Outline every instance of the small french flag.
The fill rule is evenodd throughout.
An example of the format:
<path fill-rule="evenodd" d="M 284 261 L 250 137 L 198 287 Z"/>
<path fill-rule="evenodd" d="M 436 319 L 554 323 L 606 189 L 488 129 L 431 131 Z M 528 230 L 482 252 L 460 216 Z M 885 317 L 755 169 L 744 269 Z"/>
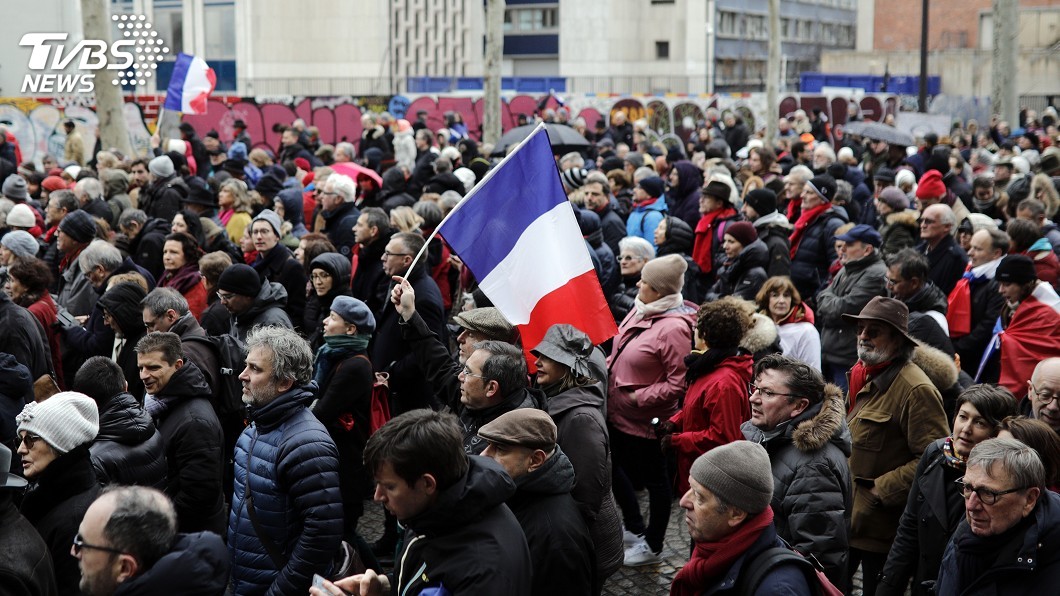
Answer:
<path fill-rule="evenodd" d="M 203 59 L 186 54 L 180 53 L 177 57 L 164 104 L 165 109 L 188 114 L 205 114 L 207 110 L 207 101 L 210 94 L 215 89 L 216 77 L 214 72 Z"/>

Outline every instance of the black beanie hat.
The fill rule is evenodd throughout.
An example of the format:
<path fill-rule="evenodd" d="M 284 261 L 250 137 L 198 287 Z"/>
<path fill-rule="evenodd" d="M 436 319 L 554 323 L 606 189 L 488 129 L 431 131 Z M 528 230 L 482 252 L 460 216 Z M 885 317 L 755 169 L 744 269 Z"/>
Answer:
<path fill-rule="evenodd" d="M 732 189 L 728 184 L 715 180 L 711 180 L 701 192 L 705 195 L 727 203 L 730 203 Z"/>
<path fill-rule="evenodd" d="M 254 188 L 261 196 L 270 200 L 274 199 L 279 192 L 283 190 L 283 183 L 279 178 L 274 177 L 271 173 L 262 177 L 255 186 Z"/>
<path fill-rule="evenodd" d="M 59 223 L 59 229 L 77 242 L 82 243 L 88 243 L 95 237 L 97 230 L 96 223 L 88 213 L 82 210 L 78 209 L 66 215 Z"/>
<path fill-rule="evenodd" d="M 1025 284 L 1038 278 L 1034 263 L 1030 258 L 1024 255 L 1010 255 L 1005 256 L 1001 261 L 995 272 L 995 279 L 999 282 Z"/>
<path fill-rule="evenodd" d="M 747 204 L 760 216 L 766 215 L 777 211 L 777 202 L 776 193 L 772 190 L 764 188 L 750 191 L 744 199 Z"/>
<path fill-rule="evenodd" d="M 262 286 L 262 282 L 258 274 L 251 266 L 242 263 L 232 265 L 225 269 L 220 276 L 218 283 L 218 289 L 244 296 L 256 297 L 260 291 Z"/>

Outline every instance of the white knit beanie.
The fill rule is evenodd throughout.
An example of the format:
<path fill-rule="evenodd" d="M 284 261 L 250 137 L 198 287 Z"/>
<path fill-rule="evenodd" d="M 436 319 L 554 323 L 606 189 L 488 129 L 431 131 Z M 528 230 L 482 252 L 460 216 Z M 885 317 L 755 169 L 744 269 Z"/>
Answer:
<path fill-rule="evenodd" d="M 81 445 L 91 442 L 97 435 L 99 428 L 99 419 L 97 405 L 92 399 L 81 393 L 73 392 L 61 392 L 41 402 L 34 402 L 27 404 L 16 418 L 17 432 L 27 432 L 39 436 L 59 453 L 64 454 Z"/>

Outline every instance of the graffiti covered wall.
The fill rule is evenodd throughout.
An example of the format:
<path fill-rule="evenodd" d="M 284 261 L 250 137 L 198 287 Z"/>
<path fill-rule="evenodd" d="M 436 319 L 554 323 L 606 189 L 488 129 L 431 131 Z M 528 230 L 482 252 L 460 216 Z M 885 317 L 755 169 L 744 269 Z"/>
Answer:
<path fill-rule="evenodd" d="M 280 135 L 273 127 L 288 124 L 298 118 L 319 129 L 322 143 L 357 142 L 362 132 L 361 117 L 364 113 L 388 111 L 398 117 L 414 119 L 419 111 L 426 111 L 428 127 L 436 130 L 445 126 L 445 112 L 460 112 L 473 137 L 478 137 L 484 105 L 482 97 L 423 95 L 415 96 L 245 98 L 234 96 L 211 97 L 206 115 L 183 116 L 202 135 L 216 129 L 224 142 L 233 139 L 232 123 L 241 118 L 256 146 L 274 149 L 279 145 Z M 591 131 L 601 118 L 606 120 L 617 111 L 625 111 L 631 120 L 647 119 L 650 128 L 662 135 L 675 134 L 684 139 L 711 109 L 738 111 L 753 129 L 764 126 L 766 105 L 763 94 L 691 96 L 569 96 L 561 105 L 555 96 L 517 95 L 505 97 L 502 103 L 502 126 L 505 131 L 515 126 L 520 114 L 533 115 L 546 108 L 566 107 L 574 118 L 583 117 Z M 89 151 L 98 137 L 98 121 L 90 97 L 68 98 L 0 98 L 0 125 L 6 126 L 18 139 L 25 159 L 39 161 L 45 154 L 62 155 L 64 136 L 61 124 L 66 118 L 75 121 Z M 834 126 L 846 122 L 848 101 L 857 101 L 865 118 L 876 120 L 899 109 L 898 96 L 887 94 L 868 94 L 856 98 L 830 95 L 790 94 L 781 97 L 779 113 L 771 117 L 788 116 L 797 109 L 821 108 Z M 124 112 L 132 144 L 138 154 L 147 155 L 163 96 L 127 97 Z"/>

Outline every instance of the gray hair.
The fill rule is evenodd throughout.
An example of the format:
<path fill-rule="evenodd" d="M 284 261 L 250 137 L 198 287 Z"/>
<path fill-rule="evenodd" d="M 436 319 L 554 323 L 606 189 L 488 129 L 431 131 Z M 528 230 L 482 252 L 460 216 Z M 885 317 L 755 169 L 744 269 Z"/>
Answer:
<path fill-rule="evenodd" d="M 87 273 L 97 266 L 102 266 L 105 271 L 109 273 L 117 270 L 123 261 L 123 258 L 119 250 L 104 240 L 96 239 L 91 242 L 78 256 L 78 263 L 83 273 Z"/>
<path fill-rule="evenodd" d="M 951 230 L 958 225 L 953 209 L 948 205 L 944 203 L 938 203 L 929 206 L 923 210 L 926 211 L 933 208 L 939 211 L 940 223 L 949 227 Z"/>
<path fill-rule="evenodd" d="M 659 175 L 653 169 L 647 166 L 643 166 L 636 168 L 633 175 L 633 179 L 635 184 L 646 178 L 655 176 Z"/>
<path fill-rule="evenodd" d="M 129 224 L 134 222 L 142 226 L 147 222 L 147 215 L 142 209 L 126 209 L 121 214 L 119 221 L 119 229 L 124 228 Z"/>
<path fill-rule="evenodd" d="M 620 252 L 627 251 L 639 258 L 646 261 L 656 257 L 656 251 L 652 244 L 643 238 L 635 236 L 629 236 L 622 238 L 619 242 L 619 248 Z"/>
<path fill-rule="evenodd" d="M 994 465 L 999 463 L 1005 472 L 1009 474 L 1015 487 L 1022 489 L 1034 487 L 1044 487 L 1046 479 L 1045 468 L 1038 453 L 1034 449 L 1015 439 L 1001 438 L 994 438 L 985 440 L 973 447 L 966 464 L 967 468 L 980 467 L 990 474 Z"/>
<path fill-rule="evenodd" d="M 794 177 L 798 179 L 803 183 L 813 178 L 814 175 L 812 170 L 808 167 L 800 164 L 800 165 L 793 166 L 789 172 L 788 177 Z"/>
<path fill-rule="evenodd" d="M 97 178 L 83 178 L 75 184 L 74 191 L 76 195 L 84 195 L 89 201 L 103 197 L 104 192 L 102 184 Z"/>
<path fill-rule="evenodd" d="M 341 142 L 335 145 L 335 154 L 341 153 L 345 154 L 351 161 L 356 157 L 356 151 L 354 145 L 348 142 Z"/>
<path fill-rule="evenodd" d="M 585 164 L 584 157 L 579 152 L 575 151 L 574 152 L 570 152 L 562 156 L 559 162 L 561 168 L 559 169 L 564 170 L 572 167 L 579 168 L 583 168 Z"/>
<path fill-rule="evenodd" d="M 303 385 L 309 382 L 313 376 L 313 353 L 307 341 L 291 329 L 277 326 L 256 326 L 249 332 L 246 342 L 246 348 L 248 352 L 253 348 L 260 347 L 267 349 L 272 355 L 273 378 L 278 381 L 292 380 L 295 385 Z"/>
<path fill-rule="evenodd" d="M 141 307 L 148 309 L 154 316 L 158 317 L 162 316 L 169 310 L 175 311 L 178 316 L 183 316 L 189 313 L 189 306 L 187 300 L 180 293 L 173 289 L 168 288 L 156 288 L 152 290 L 146 296 L 140 303 Z"/>
<path fill-rule="evenodd" d="M 346 203 L 355 201 L 356 186 L 353 180 L 348 176 L 336 173 L 328 177 L 327 184 L 330 184 L 332 191 L 341 196 Z"/>
<path fill-rule="evenodd" d="M 114 508 L 102 531 L 103 538 L 116 550 L 132 555 L 143 569 L 148 569 L 169 552 L 177 533 L 177 518 L 174 506 L 168 497 L 157 489 L 139 486 L 112 486 L 104 489 L 100 498 L 113 496 Z"/>

